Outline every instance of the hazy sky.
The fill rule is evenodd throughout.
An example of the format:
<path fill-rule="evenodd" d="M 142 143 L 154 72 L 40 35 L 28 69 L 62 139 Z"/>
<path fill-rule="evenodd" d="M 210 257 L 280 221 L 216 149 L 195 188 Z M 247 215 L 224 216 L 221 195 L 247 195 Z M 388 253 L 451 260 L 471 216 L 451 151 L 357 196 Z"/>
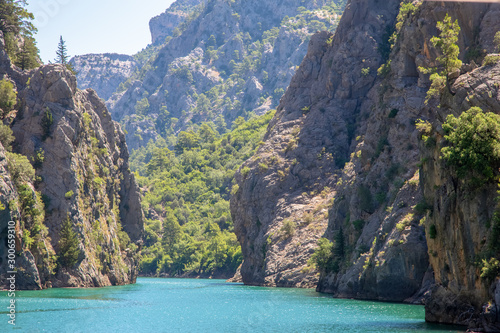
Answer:
<path fill-rule="evenodd" d="M 151 38 L 149 30 L 149 19 L 165 11 L 174 0 L 29 0 L 28 8 L 35 16 L 34 24 L 39 29 L 36 38 L 42 59 L 46 63 L 54 60 L 56 50 L 60 35 L 63 35 L 70 56 L 92 53 L 102 53 L 111 52 L 127 54 L 133 54 L 139 51 L 151 42 Z"/>

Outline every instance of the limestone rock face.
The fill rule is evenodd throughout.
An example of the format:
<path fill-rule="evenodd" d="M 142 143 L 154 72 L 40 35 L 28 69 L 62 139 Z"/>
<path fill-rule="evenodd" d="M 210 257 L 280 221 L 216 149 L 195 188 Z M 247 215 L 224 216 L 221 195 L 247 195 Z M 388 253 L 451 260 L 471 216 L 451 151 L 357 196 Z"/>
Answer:
<path fill-rule="evenodd" d="M 194 8 L 199 5 L 208 1 L 206 0 L 178 0 L 173 3 L 165 12 L 151 19 L 149 23 L 152 41 L 153 44 L 160 44 L 164 42 L 167 37 L 172 35 L 173 31 L 185 20 L 193 9 Z"/>
<path fill-rule="evenodd" d="M 113 121 L 104 103 L 94 90 L 78 90 L 75 77 L 63 65 L 49 65 L 24 73 L 2 62 L 0 74 L 14 83 L 17 91 L 18 103 L 15 110 L 5 117 L 4 123 L 11 127 L 14 135 L 13 153 L 7 152 L 0 144 L 0 201 L 3 207 L 0 213 L 0 240 L 7 245 L 10 224 L 15 223 L 15 240 L 16 266 L 18 270 L 17 289 L 37 289 L 49 287 L 96 287 L 134 283 L 138 273 L 138 253 L 142 243 L 143 217 L 137 185 L 128 165 L 128 152 L 124 134 L 118 124 Z M 62 226 L 66 220 L 70 222 L 80 254 L 72 265 L 56 260 L 56 256 L 63 256 L 60 243 Z M 0 273 L 3 282 L 8 270 L 6 263 L 8 249 L 2 248 L 0 252 L 1 266 Z M 4 56 L 3 41 L 0 37 L 0 57 Z M 19 163 L 31 163 L 34 169 L 32 176 L 29 170 L 33 168 Z M 22 166 L 22 171 L 16 170 L 16 165 Z"/>
<path fill-rule="evenodd" d="M 449 113 L 458 114 L 472 106 L 481 106 L 483 110 L 498 112 L 498 65 L 478 68 L 471 62 L 475 49 L 493 50 L 493 34 L 499 30 L 498 5 L 415 2 L 416 9 L 405 16 L 394 47 L 383 59 L 383 51 L 388 42 L 387 30 L 394 26 L 399 7 L 399 1 L 377 2 L 349 1 L 334 37 L 324 32 L 313 36 L 306 56 L 296 73 L 271 122 L 263 144 L 255 156 L 245 163 L 236 176 L 238 190 L 231 200 L 231 211 L 244 257 L 241 273 L 243 281 L 248 284 L 293 286 L 314 285 L 317 279 L 318 290 L 345 297 L 426 303 L 428 321 L 477 325 L 493 333 L 496 323 L 492 316 L 494 305 L 482 305 L 495 301 L 496 287 L 479 278 L 480 272 L 473 259 L 483 249 L 488 233 L 485 221 L 491 219 L 495 205 L 495 185 L 475 194 L 467 193 L 450 175 L 439 156 L 443 144 L 441 124 Z M 445 99 L 440 109 L 435 101 L 424 104 L 430 79 L 418 70 L 419 66 L 435 66 L 438 52 L 430 42 L 430 38 L 437 35 L 436 22 L 442 20 L 447 12 L 462 28 L 459 37 L 460 56 L 466 63 L 452 88 L 454 97 Z M 320 236 L 333 242 L 333 266 L 314 268 L 307 263 Z M 436 143 L 429 139 L 423 144 L 422 134 L 415 125 L 418 119 L 430 120 L 437 134 Z M 377 69 L 390 59 L 388 73 L 377 75 Z M 432 239 L 429 235 L 432 224 L 437 228 L 437 237 Z M 481 56 L 476 53 L 475 63 L 481 63 Z"/>
<path fill-rule="evenodd" d="M 79 91 L 76 86 L 76 78 L 60 65 L 48 65 L 36 70 L 31 78 L 29 87 L 20 92 L 21 108 L 13 127 L 16 149 L 20 153 L 34 161 L 36 152 L 43 151 L 44 161 L 36 173 L 42 180 L 37 187 L 47 198 L 45 223 L 57 254 L 61 228 L 66 218 L 74 222 L 80 243 L 81 253 L 77 267 L 61 269 L 52 284 L 56 286 L 101 286 L 134 282 L 137 274 L 137 262 L 130 250 L 120 246 L 119 236 L 122 228 L 134 243 L 139 243 L 142 237 L 143 221 L 136 184 L 128 167 L 128 152 L 123 132 L 111 117 L 104 104 L 93 90 Z M 51 115 L 54 123 L 47 128 L 42 125 L 48 111 Z M 72 278 L 65 281 L 64 275 L 68 275 Z"/>
<path fill-rule="evenodd" d="M 426 320 L 434 322 L 457 323 L 477 328 L 483 326 L 487 332 L 497 332 L 500 326 L 499 318 L 494 315 L 498 313 L 498 281 L 481 278 L 481 267 L 477 258 L 484 258 L 485 254 L 490 252 L 491 246 L 499 241 L 495 237 L 495 221 L 493 217 L 497 206 L 497 187 L 494 183 L 473 190 L 466 179 L 458 179 L 451 168 L 439 158 L 440 150 L 446 144 L 441 126 L 446 115 L 451 114 L 458 115 L 474 106 L 478 106 L 485 112 L 500 113 L 499 91 L 500 75 L 500 64 L 478 68 L 459 77 L 454 83 L 451 89 L 454 94 L 444 100 L 444 105 L 433 120 L 432 124 L 436 131 L 437 144 L 433 149 L 421 148 L 422 157 L 428 161 L 423 164 L 422 180 L 424 185 L 424 195 L 434 203 L 433 213 L 427 224 L 428 228 L 434 228 L 435 236 L 427 238 L 431 264 L 434 269 L 436 284 L 429 301 L 426 305 Z M 493 304 L 487 305 L 488 300 Z"/>
<path fill-rule="evenodd" d="M 109 99 L 114 92 L 118 89 L 119 85 L 132 75 L 139 65 L 133 57 L 127 55 L 115 54 L 87 54 L 73 57 L 70 61 L 77 73 L 78 88 L 83 90 L 88 88 L 92 88 L 97 92 L 99 96 L 105 100 Z"/>

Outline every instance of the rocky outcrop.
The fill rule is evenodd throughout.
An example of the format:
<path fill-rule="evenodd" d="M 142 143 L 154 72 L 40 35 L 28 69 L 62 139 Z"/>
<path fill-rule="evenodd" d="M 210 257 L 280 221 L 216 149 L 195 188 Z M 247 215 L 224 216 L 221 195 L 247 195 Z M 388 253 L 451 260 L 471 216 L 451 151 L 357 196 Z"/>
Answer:
<path fill-rule="evenodd" d="M 308 53 L 291 82 L 257 154 L 243 165 L 236 177 L 238 190 L 231 200 L 231 211 L 244 257 L 241 273 L 246 284 L 289 286 L 303 286 L 315 280 L 319 272 L 318 290 L 344 297 L 414 302 L 427 301 L 427 320 L 472 325 L 482 322 L 486 330 L 495 331 L 495 303 L 496 284 L 488 284 L 479 278 L 480 271 L 472 259 L 482 251 L 488 231 L 483 221 L 491 219 L 495 204 L 494 186 L 472 196 L 452 182 L 440 159 L 438 147 L 444 143 L 437 137 L 438 146 L 430 148 L 432 139 L 425 145 L 415 124 L 418 119 L 430 120 L 436 130 L 449 113 L 458 113 L 473 105 L 478 105 L 491 111 L 500 112 L 496 95 L 498 84 L 495 67 L 481 68 L 460 77 L 452 89 L 456 96 L 439 109 L 435 104 L 424 104 L 430 78 L 418 70 L 419 66 L 435 66 L 438 53 L 429 40 L 438 33 L 435 23 L 448 13 L 462 28 L 459 38 L 461 57 L 467 63 L 462 72 L 471 71 L 481 59 L 480 50 L 493 51 L 493 36 L 500 28 L 494 18 L 498 13 L 497 5 L 480 4 L 414 3 L 413 9 L 400 17 L 395 43 L 391 51 L 388 39 L 394 29 L 400 1 L 388 1 L 384 5 L 353 0 L 347 6 L 335 36 L 320 32 L 311 39 Z M 315 250 L 314 241 L 322 236 L 331 241 L 330 264 L 312 269 L 307 261 Z M 430 225 L 435 225 L 438 237 L 430 239 Z M 377 70 L 385 61 L 389 65 L 377 76 Z M 286 234 L 292 225 L 296 232 Z M 318 231 L 305 233 L 307 227 Z M 469 96 L 484 96 L 478 99 Z"/>
<path fill-rule="evenodd" d="M 12 154 L 0 149 L 0 190 L 3 209 L 0 214 L 0 235 L 2 241 L 7 240 L 9 221 L 14 221 L 16 233 L 16 267 L 18 271 L 17 289 L 38 289 L 46 287 L 94 287 L 134 283 L 137 276 L 138 254 L 142 243 L 143 217 L 137 186 L 128 165 L 128 152 L 124 134 L 117 123 L 113 121 L 103 102 L 93 90 L 80 91 L 76 85 L 76 77 L 61 65 L 48 65 L 29 72 L 19 72 L 14 68 L 3 66 L 4 74 L 16 84 L 18 95 L 17 108 L 3 120 L 12 128 L 15 139 Z M 78 257 L 73 261 L 62 261 L 66 254 L 61 251 L 61 230 L 68 219 L 75 235 L 73 240 L 78 248 Z M 1 258 L 4 263 L 6 252 L 2 249 Z M 6 266 L 2 265 L 1 275 L 6 274 Z"/>
<path fill-rule="evenodd" d="M 186 19 L 196 6 L 206 2 L 206 0 L 178 0 L 173 3 L 165 12 L 151 19 L 149 25 L 153 45 L 154 44 L 162 44 L 168 36 L 172 36 L 174 31 L 180 24 L 186 20 Z"/>
<path fill-rule="evenodd" d="M 127 80 L 138 69 L 139 64 L 132 56 L 117 54 L 108 54 L 90 54 L 73 57 L 70 62 L 76 72 L 78 88 L 83 90 L 89 88 L 94 89 L 100 97 L 106 100 L 110 98 L 112 94 L 116 92 L 120 84 Z"/>

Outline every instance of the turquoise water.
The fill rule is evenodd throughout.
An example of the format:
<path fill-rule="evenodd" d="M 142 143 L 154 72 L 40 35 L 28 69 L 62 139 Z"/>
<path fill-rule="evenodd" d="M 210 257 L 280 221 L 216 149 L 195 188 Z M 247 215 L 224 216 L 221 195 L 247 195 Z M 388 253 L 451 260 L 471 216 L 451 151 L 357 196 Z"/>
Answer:
<path fill-rule="evenodd" d="M 136 285 L 90 289 L 58 289 L 18 292 L 15 329 L 8 324 L 7 312 L 8 298 L 6 292 L 0 292 L 0 332 L 132 332 L 320 332 L 435 332 L 461 332 L 446 326 L 435 326 L 424 323 L 424 307 L 398 304 L 336 299 L 310 290 L 254 287 L 226 283 L 222 280 L 202 280 L 139 278 Z"/>

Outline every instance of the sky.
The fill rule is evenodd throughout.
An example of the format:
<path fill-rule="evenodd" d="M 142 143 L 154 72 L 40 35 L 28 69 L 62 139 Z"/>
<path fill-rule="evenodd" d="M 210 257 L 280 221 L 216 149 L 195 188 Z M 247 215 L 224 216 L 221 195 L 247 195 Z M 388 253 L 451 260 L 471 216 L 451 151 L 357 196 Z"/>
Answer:
<path fill-rule="evenodd" d="M 42 60 L 46 63 L 54 60 L 56 51 L 60 36 L 65 40 L 69 57 L 91 53 L 119 53 L 133 55 L 145 47 L 152 41 L 149 29 L 149 20 L 165 11 L 174 0 L 29 0 L 28 10 L 35 15 L 34 25 L 38 28 L 38 32 L 35 36 Z"/>

